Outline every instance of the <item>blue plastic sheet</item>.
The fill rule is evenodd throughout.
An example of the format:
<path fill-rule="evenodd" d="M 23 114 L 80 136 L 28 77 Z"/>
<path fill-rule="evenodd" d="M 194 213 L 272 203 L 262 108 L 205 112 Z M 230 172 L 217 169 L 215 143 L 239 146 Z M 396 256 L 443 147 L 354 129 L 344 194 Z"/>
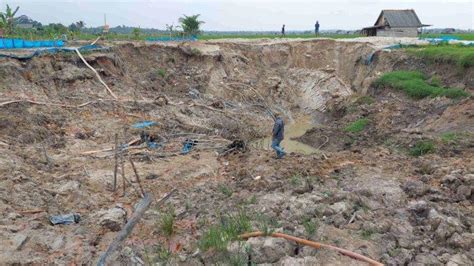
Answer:
<path fill-rule="evenodd" d="M 51 216 L 50 218 L 50 222 L 54 225 L 63 224 L 67 225 L 68 224 L 72 224 L 77 223 L 79 222 L 81 218 L 79 214 L 75 213 L 70 213 L 72 214 L 61 215 Z"/>
<path fill-rule="evenodd" d="M 196 142 L 192 140 L 187 139 L 183 144 L 183 147 L 181 151 L 181 154 L 186 154 L 190 152 L 194 145 L 196 145 Z"/>
<path fill-rule="evenodd" d="M 16 39 L 0 38 L 0 49 L 19 49 L 30 48 L 51 47 L 63 47 L 65 43 L 61 40 L 43 40 L 31 41 L 20 39 Z"/>
<path fill-rule="evenodd" d="M 35 51 L 31 54 L 29 55 L 21 56 L 13 54 L 4 54 L 0 53 L 0 58 L 5 57 L 23 60 L 24 59 L 30 59 L 36 56 L 39 56 L 45 54 L 54 54 L 60 52 L 75 52 L 76 48 L 62 47 L 55 47 L 51 48 L 41 48 Z M 102 50 L 106 50 L 110 48 L 105 48 L 98 45 L 87 45 L 77 48 L 81 52 L 85 51 Z M 62 45 L 65 44 L 61 41 L 57 41 L 58 43 L 62 43 Z M 36 42 L 32 45 L 37 45 L 38 43 Z M 7 43 L 3 42 L 4 46 Z"/>
<path fill-rule="evenodd" d="M 157 123 L 152 121 L 142 121 L 144 122 L 139 122 L 132 125 L 132 127 L 137 129 L 141 129 L 152 126 L 157 125 Z"/>

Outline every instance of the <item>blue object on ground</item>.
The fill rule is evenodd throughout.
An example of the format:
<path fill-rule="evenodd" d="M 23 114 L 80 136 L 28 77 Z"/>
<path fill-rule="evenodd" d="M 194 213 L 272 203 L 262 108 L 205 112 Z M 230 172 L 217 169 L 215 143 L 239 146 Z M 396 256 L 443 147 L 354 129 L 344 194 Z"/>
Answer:
<path fill-rule="evenodd" d="M 53 47 L 49 48 L 38 49 L 29 55 L 23 56 L 12 54 L 0 54 L 0 58 L 4 57 L 18 59 L 23 60 L 30 59 L 36 56 L 40 56 L 44 54 L 54 54 L 60 52 L 75 52 L 76 48 L 64 47 Z M 96 45 L 86 45 L 81 47 L 77 48 L 80 52 L 87 51 L 98 50 L 96 51 L 106 50 L 110 48 L 106 48 Z M 1 44 L 3 40 L 3 44 L 4 48 L 9 49 L 13 48 L 13 41 L 10 39 L 0 39 Z M 41 43 L 36 41 L 37 42 L 28 43 L 34 46 L 34 48 L 39 47 L 38 45 L 41 45 Z M 59 46 L 64 45 L 64 41 L 58 41 L 55 43 Z"/>
<path fill-rule="evenodd" d="M 155 142 L 148 142 L 147 140 L 147 146 L 152 149 L 154 149 L 161 145 Z"/>
<path fill-rule="evenodd" d="M 195 145 L 195 141 L 191 140 L 187 140 L 183 143 L 183 147 L 181 151 L 181 155 L 182 153 L 183 155 L 189 153 L 194 145 Z"/>
<path fill-rule="evenodd" d="M 19 39 L 0 38 L 0 49 L 17 49 L 41 47 L 60 47 L 64 46 L 64 41 L 60 40 L 43 40 L 31 41 L 20 39 Z"/>
<path fill-rule="evenodd" d="M 81 218 L 79 214 L 77 213 L 72 213 L 70 214 L 62 215 L 50 216 L 50 222 L 54 225 L 63 224 L 67 225 L 68 224 L 78 223 L 79 222 Z"/>
<path fill-rule="evenodd" d="M 141 129 L 152 126 L 157 125 L 157 122 L 149 121 L 142 121 L 144 122 L 139 122 L 132 125 L 133 128 Z"/>

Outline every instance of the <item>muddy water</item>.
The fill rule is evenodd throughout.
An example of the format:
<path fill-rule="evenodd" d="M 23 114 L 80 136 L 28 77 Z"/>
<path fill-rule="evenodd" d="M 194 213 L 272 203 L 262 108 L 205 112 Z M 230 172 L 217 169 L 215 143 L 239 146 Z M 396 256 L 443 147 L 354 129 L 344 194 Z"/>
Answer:
<path fill-rule="evenodd" d="M 281 145 L 286 152 L 292 152 L 304 154 L 310 154 L 317 153 L 318 150 L 310 146 L 297 141 L 291 139 L 302 136 L 307 130 L 311 129 L 314 125 L 309 117 L 302 117 L 295 119 L 292 123 L 285 125 L 285 138 L 282 142 Z M 251 145 L 258 148 L 271 149 L 271 136 L 258 140 Z"/>

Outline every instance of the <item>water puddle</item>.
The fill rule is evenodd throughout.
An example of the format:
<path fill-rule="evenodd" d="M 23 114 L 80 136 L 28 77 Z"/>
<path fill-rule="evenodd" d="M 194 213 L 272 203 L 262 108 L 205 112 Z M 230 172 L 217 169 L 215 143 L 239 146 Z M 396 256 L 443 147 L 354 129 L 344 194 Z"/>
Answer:
<path fill-rule="evenodd" d="M 285 138 L 280 145 L 285 149 L 286 152 L 291 152 L 303 154 L 307 155 L 317 153 L 318 150 L 310 146 L 297 141 L 291 139 L 302 136 L 306 131 L 314 127 L 314 126 L 309 117 L 301 117 L 296 119 L 293 123 L 285 125 Z M 271 136 L 255 141 L 252 145 L 253 147 L 266 149 L 271 151 Z"/>

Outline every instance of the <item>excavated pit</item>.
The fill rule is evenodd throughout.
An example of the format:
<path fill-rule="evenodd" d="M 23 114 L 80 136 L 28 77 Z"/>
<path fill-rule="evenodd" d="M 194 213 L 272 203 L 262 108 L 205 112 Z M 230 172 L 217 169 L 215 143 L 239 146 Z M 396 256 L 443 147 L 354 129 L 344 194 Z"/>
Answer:
<path fill-rule="evenodd" d="M 129 163 L 125 162 L 125 174 L 137 190 L 127 185 L 124 195 L 119 171 L 118 190 L 112 193 L 114 166 L 114 141 L 116 133 L 120 144 L 131 143 L 126 156 L 134 161 L 144 189 L 156 200 L 174 188 L 178 191 L 162 206 L 153 204 L 119 250 L 110 259 L 111 264 L 146 264 L 163 263 L 187 265 L 270 263 L 281 265 L 354 265 L 360 263 L 332 251 L 311 249 L 283 240 L 257 238 L 242 242 L 230 241 L 226 249 L 204 248 L 203 240 L 212 226 L 223 226 L 233 217 L 244 214 L 254 230 L 266 227 L 300 237 L 328 243 L 360 253 L 389 265 L 410 264 L 469 264 L 473 259 L 473 141 L 472 132 L 474 105 L 472 99 L 456 100 L 441 98 L 415 101 L 396 91 L 374 91 L 370 85 L 381 73 L 401 69 L 420 69 L 427 73 L 437 72 L 446 85 L 462 84 L 472 93 L 472 68 L 460 78 L 455 69 L 440 65 L 429 65 L 400 51 L 379 51 L 372 43 L 326 40 L 302 41 L 214 42 L 156 45 L 134 44 L 113 44 L 110 49 L 83 54 L 119 99 L 114 99 L 76 54 L 45 55 L 28 60 L 0 59 L 0 264 L 95 264 L 133 212 L 139 196 L 135 175 Z M 284 160 L 277 160 L 265 141 L 273 125 L 269 110 L 283 112 L 292 142 L 284 143 L 290 153 Z M 407 151 L 415 142 L 428 138 L 436 140 L 436 153 L 412 158 Z M 79 213 L 82 219 L 76 224 L 52 226 L 48 219 L 50 215 Z M 345 125 L 361 117 L 372 120 L 364 134 L 354 135 L 343 131 Z M 134 143 L 143 131 L 153 134 L 159 141 L 157 149 Z M 161 223 L 171 208 L 175 213 L 172 234 L 167 234 Z M 187 155 L 180 154 L 186 138 L 198 142 Z M 145 130 L 131 127 L 140 121 L 155 121 L 157 125 Z M 460 137 L 455 141 L 442 142 L 440 135 L 455 131 Z M 242 149 L 228 150 L 234 140 L 242 140 L 248 145 Z M 375 103 L 359 101 L 363 95 L 371 95 Z M 366 60 L 375 53 L 370 64 Z"/>

